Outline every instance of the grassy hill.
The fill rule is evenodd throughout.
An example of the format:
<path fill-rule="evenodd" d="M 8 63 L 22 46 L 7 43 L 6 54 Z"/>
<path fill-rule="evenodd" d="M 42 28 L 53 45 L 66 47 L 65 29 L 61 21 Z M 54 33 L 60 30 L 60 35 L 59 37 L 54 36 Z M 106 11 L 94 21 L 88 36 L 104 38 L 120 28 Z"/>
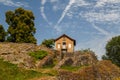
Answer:
<path fill-rule="evenodd" d="M 34 44 L 22 43 L 0 43 L 0 80 L 71 80 L 109 80 L 120 80 L 120 68 L 115 65 L 109 61 L 98 61 L 96 56 L 93 52 L 89 51 L 77 51 L 73 54 L 69 53 L 69 54 L 66 53 L 62 59 L 60 54 L 58 51 L 52 50 L 43 46 L 38 46 Z"/>
<path fill-rule="evenodd" d="M 27 80 L 35 77 L 39 77 L 47 75 L 48 74 L 42 74 L 42 73 L 31 70 L 27 70 L 18 68 L 17 65 L 9 63 L 10 62 L 3 61 L 1 58 L 0 61 L 0 80 Z"/>

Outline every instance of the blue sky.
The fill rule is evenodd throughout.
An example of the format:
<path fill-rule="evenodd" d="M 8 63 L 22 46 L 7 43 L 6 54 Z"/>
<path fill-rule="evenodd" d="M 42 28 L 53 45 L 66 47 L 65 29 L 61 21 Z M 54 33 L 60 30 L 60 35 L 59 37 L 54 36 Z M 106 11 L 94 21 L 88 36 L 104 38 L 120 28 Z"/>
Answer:
<path fill-rule="evenodd" d="M 34 14 L 35 18 L 35 26 L 37 30 L 35 36 L 37 39 L 39 45 L 44 39 L 55 38 L 56 38 L 63 34 L 66 34 L 71 37 L 75 39 L 77 43 L 76 47 L 76 50 L 89 48 L 94 51 L 98 57 L 99 59 L 105 52 L 105 46 L 108 40 L 115 36 L 120 35 L 120 0 L 0 0 L 0 24 L 2 24 L 5 28 L 7 31 L 8 26 L 6 22 L 5 21 L 5 12 L 9 10 L 14 10 L 19 7 L 23 7 L 25 9 L 32 10 Z"/>

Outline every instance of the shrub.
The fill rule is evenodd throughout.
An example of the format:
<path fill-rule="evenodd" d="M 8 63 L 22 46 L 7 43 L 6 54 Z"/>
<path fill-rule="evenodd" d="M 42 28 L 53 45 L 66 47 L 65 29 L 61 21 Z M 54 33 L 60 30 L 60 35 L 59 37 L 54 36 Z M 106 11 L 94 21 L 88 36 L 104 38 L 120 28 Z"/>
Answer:
<path fill-rule="evenodd" d="M 38 50 L 40 51 L 30 52 L 28 54 L 36 59 L 42 59 L 49 54 L 47 52 L 43 50 Z"/>
<path fill-rule="evenodd" d="M 42 42 L 42 46 L 43 45 L 49 48 L 53 48 L 54 44 L 54 39 L 47 39 L 46 41 L 46 39 Z"/>

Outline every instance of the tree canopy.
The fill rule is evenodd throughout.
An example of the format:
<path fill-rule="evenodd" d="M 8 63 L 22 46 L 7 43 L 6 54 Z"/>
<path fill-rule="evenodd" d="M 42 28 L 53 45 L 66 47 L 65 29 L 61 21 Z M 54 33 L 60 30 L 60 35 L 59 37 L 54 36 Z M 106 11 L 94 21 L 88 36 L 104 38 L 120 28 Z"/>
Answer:
<path fill-rule="evenodd" d="M 102 55 L 104 56 L 101 58 L 106 59 L 112 60 L 111 61 L 119 66 L 120 66 L 120 36 L 115 36 L 117 37 L 113 37 L 110 41 L 109 40 L 106 46 L 106 55 Z"/>
<path fill-rule="evenodd" d="M 0 42 L 4 42 L 5 40 L 6 33 L 2 25 L 0 25 Z"/>
<path fill-rule="evenodd" d="M 9 25 L 8 30 L 8 36 L 7 40 L 10 42 L 21 42 L 32 43 L 36 43 L 36 39 L 35 39 L 34 35 L 36 31 L 36 29 L 34 25 L 34 20 L 35 18 L 32 12 L 33 11 L 25 10 L 22 8 L 18 8 L 16 9 L 14 10 L 16 11 L 7 11 L 6 14 L 6 21 L 8 24 Z"/>
<path fill-rule="evenodd" d="M 46 39 L 42 42 L 42 46 L 43 45 L 49 48 L 53 48 L 54 44 L 54 39 Z"/>

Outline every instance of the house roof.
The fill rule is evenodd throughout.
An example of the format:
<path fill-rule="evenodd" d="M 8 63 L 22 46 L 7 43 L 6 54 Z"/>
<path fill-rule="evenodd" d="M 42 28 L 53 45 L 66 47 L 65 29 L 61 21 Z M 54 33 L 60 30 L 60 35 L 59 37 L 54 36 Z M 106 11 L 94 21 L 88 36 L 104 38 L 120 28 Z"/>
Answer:
<path fill-rule="evenodd" d="M 53 40 L 55 41 L 55 42 L 61 38 L 64 37 L 66 37 L 71 40 L 74 41 L 74 45 L 76 45 L 76 40 L 74 40 L 74 39 L 70 37 L 65 34 L 64 34 L 59 37 Z"/>

